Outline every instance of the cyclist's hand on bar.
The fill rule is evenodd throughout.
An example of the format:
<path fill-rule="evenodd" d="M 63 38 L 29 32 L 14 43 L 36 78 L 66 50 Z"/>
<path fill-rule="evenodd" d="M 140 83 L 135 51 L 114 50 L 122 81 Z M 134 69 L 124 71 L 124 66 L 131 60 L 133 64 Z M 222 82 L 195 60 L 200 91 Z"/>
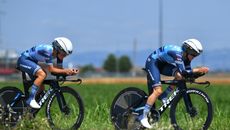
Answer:
<path fill-rule="evenodd" d="M 77 69 L 73 68 L 72 70 L 74 75 L 79 73 L 79 69 Z"/>
<path fill-rule="evenodd" d="M 65 69 L 66 75 L 76 75 L 79 71 L 80 70 L 74 69 L 70 68 L 72 69 Z"/>
<path fill-rule="evenodd" d="M 199 73 L 204 74 L 208 73 L 209 69 L 208 67 L 196 67 L 198 68 L 194 68 L 193 71 L 195 73 Z"/>

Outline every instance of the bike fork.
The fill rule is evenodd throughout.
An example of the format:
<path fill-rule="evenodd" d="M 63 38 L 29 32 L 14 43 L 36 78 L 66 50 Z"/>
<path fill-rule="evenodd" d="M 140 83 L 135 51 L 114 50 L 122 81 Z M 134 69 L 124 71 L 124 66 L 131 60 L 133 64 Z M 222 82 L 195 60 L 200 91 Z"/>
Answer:
<path fill-rule="evenodd" d="M 181 82 L 178 83 L 178 87 L 182 92 L 182 96 L 185 104 L 186 110 L 191 116 L 195 116 L 196 115 L 196 111 L 195 113 L 193 105 L 191 99 L 191 98 L 189 94 L 187 94 L 187 90 L 186 83 L 181 81 Z"/>
<path fill-rule="evenodd" d="M 186 93 L 188 92 L 184 91 L 183 96 L 184 102 L 186 107 L 186 111 L 190 114 L 191 117 L 194 117 L 196 114 L 195 108 L 193 106 L 190 95 Z"/>
<path fill-rule="evenodd" d="M 56 93 L 57 99 L 59 106 L 60 110 L 63 112 L 68 112 L 68 110 L 65 99 L 64 98 L 63 93 L 59 90 L 60 91 Z"/>
<path fill-rule="evenodd" d="M 64 98 L 63 94 L 61 90 L 61 88 L 58 83 L 59 82 L 52 82 L 51 87 L 52 88 L 53 88 L 58 102 L 60 110 L 63 112 L 66 112 L 68 115 L 68 110 L 65 99 Z"/>

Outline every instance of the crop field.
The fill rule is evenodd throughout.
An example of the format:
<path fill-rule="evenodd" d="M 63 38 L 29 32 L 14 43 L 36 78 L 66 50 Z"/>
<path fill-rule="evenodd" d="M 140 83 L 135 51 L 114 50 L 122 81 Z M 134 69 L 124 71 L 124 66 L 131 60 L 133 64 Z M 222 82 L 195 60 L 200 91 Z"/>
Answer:
<path fill-rule="evenodd" d="M 147 92 L 147 87 L 142 83 L 113 83 L 109 84 L 97 83 L 83 84 L 79 86 L 72 84 L 64 84 L 70 86 L 80 93 L 84 103 L 85 111 L 84 120 L 79 130 L 113 130 L 114 128 L 110 120 L 110 107 L 114 97 L 121 90 L 125 88 L 130 86 L 134 86 L 142 89 Z M 209 130 L 229 130 L 230 128 L 230 84 L 219 83 L 217 84 L 211 84 L 211 87 L 205 88 L 202 86 L 196 86 L 190 85 L 193 87 L 199 88 L 203 90 L 208 94 L 212 101 L 214 109 L 214 115 L 212 123 Z M 43 106 L 43 110 L 40 111 L 36 118 L 32 119 L 25 118 L 19 123 L 15 129 L 22 130 L 39 130 L 50 129 L 45 115 L 44 108 Z M 162 116 L 160 121 L 154 129 L 165 130 L 173 129 L 170 123 L 169 114 L 168 109 Z M 17 82 L 9 83 L 10 82 L 0 83 L 0 88 L 7 85 L 16 86 L 21 86 L 22 89 L 22 85 Z"/>

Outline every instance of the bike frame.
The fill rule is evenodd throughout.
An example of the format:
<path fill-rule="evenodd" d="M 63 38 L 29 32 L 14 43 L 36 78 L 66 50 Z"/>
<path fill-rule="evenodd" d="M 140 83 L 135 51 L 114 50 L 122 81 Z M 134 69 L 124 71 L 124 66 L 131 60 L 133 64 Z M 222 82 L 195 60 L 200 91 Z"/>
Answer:
<path fill-rule="evenodd" d="M 159 109 L 160 116 L 162 113 L 163 115 L 163 113 L 170 105 L 175 97 L 180 93 L 183 95 L 183 99 L 186 107 L 187 112 L 190 112 L 191 108 L 193 107 L 190 96 L 186 93 L 187 89 L 186 81 L 184 80 L 173 80 L 175 81 L 171 81 L 171 83 L 168 81 L 162 81 L 162 84 L 176 85 L 178 89 L 175 90 L 171 96 L 167 99 L 166 103 L 162 105 Z M 167 83 L 168 82 L 170 83 Z"/>
<path fill-rule="evenodd" d="M 182 104 L 185 110 L 184 112 L 186 113 L 192 118 L 199 114 L 199 109 L 197 112 L 197 106 L 196 102 L 192 102 L 193 94 L 197 95 L 202 96 L 206 103 L 208 112 L 204 123 L 201 127 L 202 129 L 206 129 L 209 127 L 212 120 L 212 113 L 213 111 L 211 102 L 207 94 L 200 89 L 192 88 L 188 88 L 187 83 L 193 84 L 204 85 L 206 89 L 210 85 L 210 81 L 200 82 L 194 81 L 205 74 L 195 73 L 192 75 L 184 76 L 183 80 L 165 80 L 161 81 L 161 84 L 172 85 L 177 87 L 173 92 L 167 99 L 165 104 L 156 107 L 156 104 L 153 104 L 148 115 L 148 119 L 151 124 L 158 122 L 160 120 L 161 116 L 170 105 L 171 105 L 170 109 L 170 113 L 171 123 L 175 129 L 181 129 L 176 120 L 177 115 L 175 115 L 178 110 L 177 108 L 178 104 Z M 149 89 L 149 95 L 147 95 L 145 91 L 135 87 L 129 87 L 124 89 L 118 93 L 114 99 L 112 104 L 110 113 L 111 115 L 111 119 L 117 129 L 125 129 L 129 127 L 134 128 L 143 129 L 144 126 L 140 124 L 140 118 L 143 113 L 145 106 L 147 100 L 153 89 Z M 189 121 L 186 118 L 185 121 Z M 126 99 L 127 96 L 127 101 Z"/>
<path fill-rule="evenodd" d="M 175 85 L 176 85 L 178 89 L 175 90 L 171 96 L 167 99 L 166 103 L 161 106 L 158 110 L 158 111 L 161 116 L 164 112 L 170 105 L 173 101 L 176 96 L 180 93 L 182 93 L 184 101 L 187 111 L 188 112 L 190 111 L 193 106 L 192 107 L 192 103 L 191 100 L 189 96 L 186 92 L 187 89 L 186 82 L 185 80 L 164 80 L 166 81 L 161 81 L 162 84 Z M 140 106 L 142 107 L 139 107 L 135 109 L 132 110 L 135 112 L 143 111 L 144 107 L 145 106 Z M 144 96 L 142 100 L 141 98 L 141 101 L 136 101 L 138 102 L 131 106 L 130 107 L 130 108 L 134 106 L 140 102 L 143 101 L 143 100 L 146 101 L 148 97 L 149 96 L 145 96 L 145 98 Z"/>
<path fill-rule="evenodd" d="M 60 109 L 62 112 L 65 111 L 66 103 L 62 93 L 60 90 L 59 81 L 61 80 L 50 79 L 48 80 L 44 80 L 43 84 L 46 84 L 50 86 L 50 87 L 47 91 L 38 102 L 41 107 L 40 109 L 33 109 L 32 107 L 30 112 L 34 115 L 32 116 L 36 116 L 36 115 L 43 106 L 48 99 L 49 99 L 48 97 L 53 93 L 55 93 L 57 97 L 57 99 Z M 26 95 L 22 95 L 19 93 L 12 102 L 10 106 L 13 107 L 16 102 L 22 99 L 24 99 L 22 100 L 28 99 L 29 95 L 29 89 L 32 85 L 33 84 L 33 80 L 28 80 L 25 72 L 22 72 L 23 85 L 24 89 L 24 94 Z"/>

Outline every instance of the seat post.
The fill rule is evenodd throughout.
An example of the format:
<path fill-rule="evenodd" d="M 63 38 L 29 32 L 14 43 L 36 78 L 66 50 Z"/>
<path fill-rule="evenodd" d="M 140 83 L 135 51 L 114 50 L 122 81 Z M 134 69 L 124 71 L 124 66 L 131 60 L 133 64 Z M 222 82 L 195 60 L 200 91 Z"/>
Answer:
<path fill-rule="evenodd" d="M 21 71 L 22 73 L 22 80 L 24 88 L 25 96 L 28 97 L 29 97 L 29 89 L 32 85 L 34 83 L 30 80 L 27 80 L 26 72 Z"/>
<path fill-rule="evenodd" d="M 20 71 L 21 71 L 22 75 L 22 82 L 23 84 L 25 97 L 29 97 L 29 89 L 32 84 L 32 81 L 27 80 L 26 72 L 22 71 L 19 66 L 16 66 L 16 69 Z"/>

